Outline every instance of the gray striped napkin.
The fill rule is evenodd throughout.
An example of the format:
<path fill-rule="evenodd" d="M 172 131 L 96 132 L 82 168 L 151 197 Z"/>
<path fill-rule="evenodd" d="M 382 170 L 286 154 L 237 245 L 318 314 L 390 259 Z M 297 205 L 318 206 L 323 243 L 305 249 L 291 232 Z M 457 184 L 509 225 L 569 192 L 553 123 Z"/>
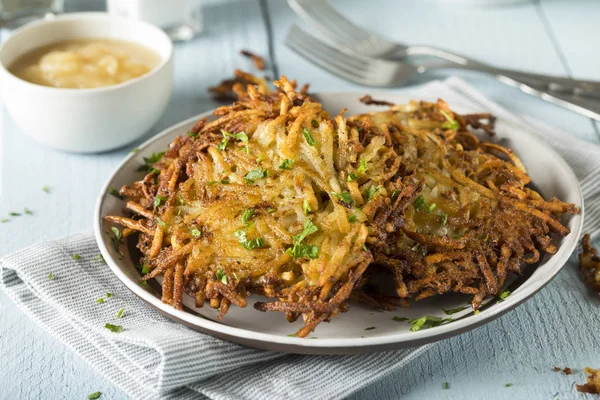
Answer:
<path fill-rule="evenodd" d="M 380 378 L 404 367 L 428 347 L 376 354 L 349 356 L 312 356 L 288 355 L 243 347 L 192 331 L 157 314 L 126 289 L 96 257 L 99 251 L 91 234 L 80 234 L 36 245 L 0 260 L 0 284 L 17 305 L 53 335 L 86 360 L 131 397 L 137 399 L 205 398 L 220 399 L 296 399 L 301 398 L 324 399 L 340 399 Z M 520 124 L 553 146 L 573 168 L 581 182 L 586 204 L 584 231 L 598 235 L 600 227 L 600 147 L 577 139 L 529 118 L 514 115 L 484 97 L 458 78 L 452 78 L 442 82 L 433 82 L 410 92 L 415 98 L 444 99 L 452 106 L 461 106 L 491 112 L 500 118 Z M 122 333 L 114 334 L 103 328 L 107 322 L 127 327 Z M 107 292 L 114 294 L 99 306 L 96 302 L 98 295 Z M 73 260 L 71 254 L 81 254 L 81 259 Z M 125 309 L 120 320 L 116 316 L 120 309 Z"/>

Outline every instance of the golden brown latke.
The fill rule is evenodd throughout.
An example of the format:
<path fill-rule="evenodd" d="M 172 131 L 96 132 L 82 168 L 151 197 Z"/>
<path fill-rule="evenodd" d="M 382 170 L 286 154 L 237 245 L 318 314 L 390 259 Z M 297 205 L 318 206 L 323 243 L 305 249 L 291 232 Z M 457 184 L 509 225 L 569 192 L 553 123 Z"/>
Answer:
<path fill-rule="evenodd" d="M 579 262 L 580 270 L 585 281 L 593 290 L 600 293 L 600 257 L 597 250 L 591 245 L 590 234 L 585 234 L 582 240 L 582 251 L 579 255 Z"/>
<path fill-rule="evenodd" d="M 456 116 L 442 100 L 437 103 L 414 102 L 385 111 L 345 119 L 341 114 L 332 119 L 322 107 L 284 77 L 275 83 L 278 91 L 270 91 L 264 81 L 238 71 L 238 79 L 252 84 L 232 84 L 239 101 L 215 110 L 215 121 L 200 120 L 187 135 L 176 138 L 165 154 L 152 156 L 146 177 L 120 190 L 134 218 L 111 216 L 105 219 L 124 226 L 123 236 L 138 232 L 138 244 L 147 273 L 144 280 L 163 275 L 163 301 L 181 309 L 183 291 L 194 297 L 199 308 L 207 301 L 223 318 L 232 303 L 243 308 L 252 292 L 276 300 L 254 304 L 259 311 L 283 311 L 290 322 L 302 316 L 305 324 L 296 334 L 303 338 L 319 323 L 347 310 L 350 296 L 373 306 L 386 309 L 407 305 L 407 299 L 420 299 L 450 291 L 473 295 L 473 308 L 477 308 L 486 295 L 498 293 L 509 272 L 520 273 L 523 264 L 535 263 L 542 252 L 555 253 L 550 232 L 566 235 L 569 231 L 557 220 L 561 214 L 578 212 L 575 206 L 554 199 L 547 201 L 527 186 L 529 179 L 522 164 L 511 151 L 495 144 L 481 142 L 466 126 L 490 130 L 490 115 Z M 396 295 L 385 295 L 368 283 L 370 276 L 381 271 L 394 277 Z"/>

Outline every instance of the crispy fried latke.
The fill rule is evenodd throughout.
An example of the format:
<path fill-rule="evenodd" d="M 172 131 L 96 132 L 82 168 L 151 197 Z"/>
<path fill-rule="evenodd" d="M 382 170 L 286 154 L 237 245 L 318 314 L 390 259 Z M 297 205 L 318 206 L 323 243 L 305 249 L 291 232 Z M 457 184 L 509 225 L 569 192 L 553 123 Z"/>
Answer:
<path fill-rule="evenodd" d="M 555 253 L 550 232 L 566 235 L 569 231 L 557 220 L 561 214 L 578 212 L 576 206 L 554 199 L 546 201 L 528 186 L 529 178 L 520 160 L 508 149 L 481 141 L 466 128 L 479 125 L 480 118 L 455 115 L 443 101 L 393 106 L 389 110 L 345 119 L 341 113 L 333 118 L 285 76 L 275 83 L 277 91 L 270 91 L 264 81 L 237 70 L 237 82 L 232 85 L 239 101 L 215 110 L 215 121 L 200 120 L 187 135 L 176 138 L 162 158 L 148 167 L 149 173 L 141 180 L 119 190 L 134 218 L 110 216 L 105 219 L 138 233 L 138 246 L 148 272 L 142 280 L 163 276 L 163 301 L 181 310 L 183 291 L 193 297 L 198 308 L 208 302 L 222 319 L 232 304 L 243 308 L 252 292 L 274 300 L 254 304 L 259 311 L 282 311 L 291 323 L 302 316 L 305 325 L 296 334 L 305 338 L 319 323 L 347 310 L 349 297 L 386 310 L 407 305 L 407 299 L 419 299 L 452 291 L 473 295 L 473 308 L 477 308 L 486 295 L 498 293 L 510 272 L 520 273 L 523 265 L 537 262 L 541 252 Z M 382 270 L 394 278 L 396 296 L 377 292 L 368 282 L 371 275 Z"/>
<path fill-rule="evenodd" d="M 597 250 L 591 244 L 590 234 L 585 234 L 582 240 L 582 251 L 579 255 L 579 264 L 581 273 L 586 283 L 595 291 L 600 293 L 600 257 Z"/>

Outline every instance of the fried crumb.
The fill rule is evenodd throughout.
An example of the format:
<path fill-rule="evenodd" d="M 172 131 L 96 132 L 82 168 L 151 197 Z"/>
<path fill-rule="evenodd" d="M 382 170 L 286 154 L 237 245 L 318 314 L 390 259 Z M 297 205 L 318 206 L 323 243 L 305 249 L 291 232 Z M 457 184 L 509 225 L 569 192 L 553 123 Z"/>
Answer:
<path fill-rule="evenodd" d="M 253 62 L 255 66 L 258 70 L 265 70 L 265 62 L 263 58 L 247 50 L 241 50 L 241 54 L 246 57 L 250 58 Z"/>
<path fill-rule="evenodd" d="M 370 95 L 364 95 L 363 97 L 359 99 L 360 102 L 367 105 L 381 105 L 394 106 L 394 103 L 386 101 L 373 99 Z"/>
<path fill-rule="evenodd" d="M 556 372 L 561 371 L 561 368 L 559 367 L 555 367 L 552 369 Z"/>
<path fill-rule="evenodd" d="M 585 393 L 596 394 L 600 394 L 600 369 L 593 369 L 587 366 L 584 370 L 587 376 L 587 383 L 580 385 L 576 385 L 576 389 L 580 392 Z"/>
<path fill-rule="evenodd" d="M 579 264 L 581 273 L 585 282 L 596 292 L 600 292 L 600 257 L 597 250 L 591 245 L 590 234 L 585 234 L 582 240 L 582 251 L 579 255 Z"/>
<path fill-rule="evenodd" d="M 567 367 L 566 366 L 563 370 L 563 373 L 566 375 L 571 375 L 572 373 L 572 372 L 571 368 Z"/>

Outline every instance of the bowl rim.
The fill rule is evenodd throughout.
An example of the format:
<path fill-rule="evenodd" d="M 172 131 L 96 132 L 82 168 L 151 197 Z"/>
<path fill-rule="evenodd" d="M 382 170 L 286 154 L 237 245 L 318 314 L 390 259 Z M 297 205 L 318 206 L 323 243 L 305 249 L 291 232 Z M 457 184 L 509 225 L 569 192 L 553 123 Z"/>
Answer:
<path fill-rule="evenodd" d="M 118 39 L 132 42 L 146 47 L 157 53 L 161 59 L 161 62 L 147 73 L 126 81 L 113 85 L 104 86 L 95 88 L 62 88 L 35 84 L 20 78 L 9 71 L 8 66 L 5 66 L 0 60 L 0 71 L 7 77 L 21 84 L 29 87 L 33 90 L 38 90 L 50 92 L 57 94 L 70 95 L 86 95 L 104 92 L 115 91 L 151 78 L 159 73 L 172 61 L 174 53 L 174 47 L 172 42 L 168 35 L 161 29 L 145 21 L 113 15 L 106 12 L 77 12 L 75 13 L 69 13 L 41 19 L 30 22 L 15 30 L 11 36 L 0 45 L 0 58 L 7 45 L 26 32 L 41 26 L 54 24 L 66 21 L 89 20 L 114 20 L 123 23 L 151 29 L 163 38 L 168 45 L 168 50 L 165 56 L 161 54 L 152 47 L 132 40 L 124 39 Z M 91 37 L 82 35 L 74 37 L 74 39 L 80 38 L 85 39 Z"/>
<path fill-rule="evenodd" d="M 532 137 L 538 145 L 553 155 L 555 162 L 570 175 L 569 179 L 576 187 L 573 192 L 579 202 L 580 213 L 570 216 L 575 219 L 573 229 L 567 237 L 569 241 L 562 244 L 546 263 L 550 263 L 545 279 L 532 281 L 530 285 L 517 292 L 513 293 L 502 302 L 491 307 L 484 312 L 456 320 L 450 324 L 412 332 L 410 339 L 399 338 L 397 334 L 359 338 L 319 338 L 319 340 L 310 340 L 248 330 L 202 318 L 189 312 L 177 310 L 140 286 L 135 280 L 124 272 L 110 254 L 102 229 L 103 219 L 101 213 L 105 200 L 109 197 L 108 191 L 112 182 L 130 160 L 145 151 L 155 142 L 186 126 L 191 125 L 199 119 L 213 114 L 211 110 L 168 127 L 138 146 L 136 152 L 128 154 L 108 177 L 99 194 L 94 213 L 94 232 L 97 243 L 109 267 L 122 283 L 138 297 L 160 313 L 177 322 L 215 337 L 226 337 L 236 343 L 243 343 L 257 348 L 272 349 L 276 347 L 284 352 L 302 354 L 343 354 L 366 353 L 418 346 L 449 338 L 481 326 L 503 315 L 529 299 L 550 283 L 561 270 L 577 247 L 583 227 L 584 208 L 583 197 L 579 181 L 572 169 L 560 155 L 550 146 L 523 128 L 507 120 L 501 120 L 506 125 Z M 317 99 L 332 96 L 343 96 L 348 99 L 357 99 L 362 92 L 319 92 L 312 96 Z M 410 100 L 410 93 L 376 92 L 377 98 L 393 97 L 394 101 L 399 99 Z"/>

